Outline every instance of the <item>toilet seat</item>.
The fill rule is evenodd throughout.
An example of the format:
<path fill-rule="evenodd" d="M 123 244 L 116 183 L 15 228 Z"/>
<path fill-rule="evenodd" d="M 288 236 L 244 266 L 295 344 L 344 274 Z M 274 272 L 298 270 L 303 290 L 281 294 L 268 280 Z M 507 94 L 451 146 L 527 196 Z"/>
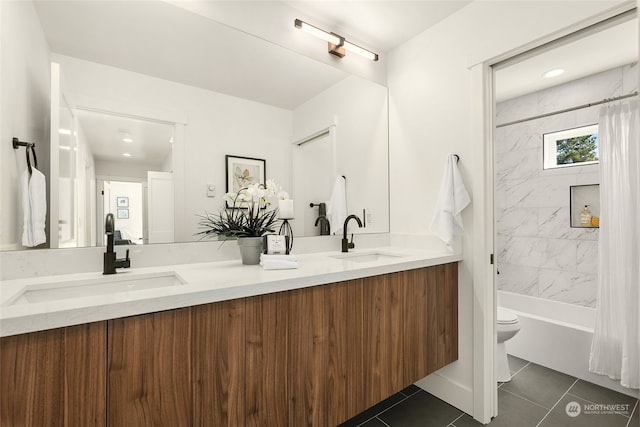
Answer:
<path fill-rule="evenodd" d="M 518 317 L 516 313 L 508 309 L 501 307 L 497 307 L 497 323 L 505 325 L 508 324 L 513 324 L 518 323 Z"/>

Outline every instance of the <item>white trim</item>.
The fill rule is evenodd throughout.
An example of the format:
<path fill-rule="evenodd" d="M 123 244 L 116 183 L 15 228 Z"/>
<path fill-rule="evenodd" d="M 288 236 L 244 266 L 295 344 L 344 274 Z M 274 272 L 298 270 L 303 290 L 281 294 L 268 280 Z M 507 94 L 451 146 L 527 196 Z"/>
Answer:
<path fill-rule="evenodd" d="M 473 91 L 471 95 L 472 115 L 473 157 L 481 160 L 472 179 L 474 183 L 474 203 L 473 228 L 474 232 L 473 243 L 473 353 L 473 415 L 475 420 L 488 424 L 497 413 L 497 387 L 495 369 L 495 353 L 496 347 L 494 266 L 490 264 L 490 256 L 493 252 L 494 221 L 493 206 L 493 140 L 492 136 L 493 114 L 493 95 L 492 72 L 488 64 L 484 63 L 471 68 Z"/>
<path fill-rule="evenodd" d="M 472 389 L 436 372 L 416 382 L 415 385 L 466 413 L 469 414 L 473 412 L 474 402 L 474 394 Z"/>

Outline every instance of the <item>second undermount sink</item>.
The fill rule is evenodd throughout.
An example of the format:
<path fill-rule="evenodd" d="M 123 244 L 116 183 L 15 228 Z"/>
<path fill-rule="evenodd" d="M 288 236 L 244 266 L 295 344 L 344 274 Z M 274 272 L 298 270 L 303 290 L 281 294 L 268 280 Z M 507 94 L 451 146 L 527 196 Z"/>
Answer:
<path fill-rule="evenodd" d="M 14 298 L 3 305 L 20 305 L 43 302 L 49 302 L 81 297 L 100 296 L 143 290 L 185 285 L 185 281 L 175 272 L 159 272 L 146 274 L 131 274 L 125 273 L 71 281 L 43 283 L 28 286 Z"/>
<path fill-rule="evenodd" d="M 364 252 L 344 253 L 337 255 L 331 257 L 333 258 L 351 262 L 355 262 L 364 263 L 369 262 L 384 261 L 402 258 L 404 256 L 400 254 L 389 253 L 383 252 L 374 251 L 372 252 Z"/>

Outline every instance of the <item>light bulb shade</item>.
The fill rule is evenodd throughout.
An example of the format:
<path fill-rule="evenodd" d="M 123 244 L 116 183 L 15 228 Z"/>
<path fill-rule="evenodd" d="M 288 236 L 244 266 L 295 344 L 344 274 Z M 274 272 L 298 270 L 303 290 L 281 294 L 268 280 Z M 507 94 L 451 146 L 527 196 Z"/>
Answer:
<path fill-rule="evenodd" d="M 343 36 L 328 32 L 305 22 L 299 19 L 295 19 L 294 24 L 295 27 L 328 42 L 329 46 L 328 52 L 341 58 L 345 56 L 346 51 L 352 52 L 364 57 L 373 61 L 378 61 L 378 54 L 377 54 L 345 40 Z"/>
<path fill-rule="evenodd" d="M 378 61 L 378 55 L 368 50 L 349 42 L 345 40 L 344 45 L 345 49 L 351 52 L 355 53 L 373 61 Z"/>
<path fill-rule="evenodd" d="M 320 29 L 303 21 L 296 19 L 294 22 L 295 27 L 300 29 L 312 35 L 335 45 L 339 45 L 341 41 L 340 37 Z"/>

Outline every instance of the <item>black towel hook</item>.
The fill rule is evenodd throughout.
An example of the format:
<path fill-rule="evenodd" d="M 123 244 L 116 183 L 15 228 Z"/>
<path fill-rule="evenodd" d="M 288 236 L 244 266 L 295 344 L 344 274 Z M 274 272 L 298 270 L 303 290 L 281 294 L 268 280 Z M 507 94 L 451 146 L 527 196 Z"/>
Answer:
<path fill-rule="evenodd" d="M 28 170 L 30 175 L 32 175 L 32 168 L 30 160 L 29 151 L 31 151 L 33 158 L 34 166 L 32 167 L 38 168 L 35 147 L 35 143 L 20 141 L 18 138 L 14 137 L 12 139 L 12 145 L 15 150 L 22 146 L 26 147 L 26 159 Z"/>

